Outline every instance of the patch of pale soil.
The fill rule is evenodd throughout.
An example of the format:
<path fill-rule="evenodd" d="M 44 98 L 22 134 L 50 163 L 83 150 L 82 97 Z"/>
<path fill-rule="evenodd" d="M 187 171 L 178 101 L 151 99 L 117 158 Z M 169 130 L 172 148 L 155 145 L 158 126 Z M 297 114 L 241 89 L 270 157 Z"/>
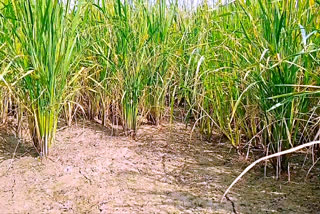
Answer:
<path fill-rule="evenodd" d="M 136 140 L 120 136 L 109 136 L 108 131 L 96 124 L 83 123 L 82 125 L 74 126 L 58 132 L 56 143 L 51 150 L 50 158 L 42 161 L 22 151 L 16 153 L 17 158 L 13 159 L 7 155 L 0 159 L 0 213 L 231 213 L 235 210 L 243 213 L 254 212 L 293 211 L 310 212 L 320 208 L 314 204 L 320 192 L 316 189 L 319 183 L 315 182 L 307 184 L 298 183 L 294 185 L 278 182 L 273 179 L 262 179 L 260 170 L 242 180 L 229 195 L 229 200 L 219 203 L 220 198 L 226 188 L 248 163 L 238 160 L 239 155 L 232 153 L 228 145 L 218 144 L 213 145 L 202 141 L 196 135 L 190 136 L 190 129 L 181 124 L 170 125 L 166 124 L 157 127 L 143 126 L 139 129 Z M 291 196 L 293 191 L 302 189 L 315 192 L 310 194 L 307 203 L 300 203 Z M 296 197 L 300 194 L 305 197 L 306 193 L 296 193 Z M 278 184 L 283 185 L 282 189 L 277 188 Z"/>

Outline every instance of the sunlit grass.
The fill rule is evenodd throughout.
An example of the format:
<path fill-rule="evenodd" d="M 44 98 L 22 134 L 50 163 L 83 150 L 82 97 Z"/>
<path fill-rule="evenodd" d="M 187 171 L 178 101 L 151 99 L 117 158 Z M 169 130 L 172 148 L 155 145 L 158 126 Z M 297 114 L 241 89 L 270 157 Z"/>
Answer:
<path fill-rule="evenodd" d="M 0 86 L 10 91 L 26 108 L 34 141 L 45 156 L 53 141 L 59 115 L 67 119 L 69 126 L 78 111 L 85 113 L 89 119 L 100 119 L 105 127 L 110 123 L 121 124 L 127 134 L 135 134 L 140 124 L 140 118 L 144 118 L 153 124 L 160 124 L 167 108 L 171 108 L 171 119 L 175 108 L 183 109 L 186 122 L 195 124 L 209 141 L 214 134 L 224 135 L 233 146 L 239 149 L 248 146 L 262 145 L 265 153 L 273 153 L 314 139 L 318 124 L 318 88 L 311 88 L 320 84 L 319 74 L 320 22 L 318 1 L 287 1 L 239 1 L 213 9 L 205 5 L 191 11 L 183 10 L 175 4 L 169 6 L 162 0 L 154 4 L 136 0 L 129 4 L 127 1 L 113 0 L 86 1 L 80 2 L 73 9 L 56 1 L 43 0 L 39 1 L 2 1 L 0 21 L 1 72 L 7 72 Z M 283 159 L 274 164 L 280 166 L 287 162 Z M 64 114 L 59 114 L 63 103 Z"/>

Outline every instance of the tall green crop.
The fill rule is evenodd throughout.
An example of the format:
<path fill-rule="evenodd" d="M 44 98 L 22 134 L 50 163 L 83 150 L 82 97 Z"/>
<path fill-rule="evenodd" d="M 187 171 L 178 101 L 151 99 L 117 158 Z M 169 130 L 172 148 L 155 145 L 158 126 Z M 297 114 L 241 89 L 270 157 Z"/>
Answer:
<path fill-rule="evenodd" d="M 48 155 L 50 145 L 54 142 L 60 107 L 67 84 L 67 79 L 70 71 L 77 35 L 76 29 L 80 19 L 79 14 L 81 8 L 71 10 L 69 0 L 65 6 L 57 0 L 42 0 L 38 1 L 32 0 L 21 1 L 15 0 L 11 2 L 13 10 L 12 18 L 10 21 L 15 30 L 13 31 L 11 36 L 15 39 L 15 43 L 11 43 L 10 51 L 19 59 L 13 59 L 15 71 L 18 71 L 21 78 L 19 94 L 21 101 L 28 108 L 29 127 L 34 143 L 37 147 L 41 155 L 46 156 Z"/>

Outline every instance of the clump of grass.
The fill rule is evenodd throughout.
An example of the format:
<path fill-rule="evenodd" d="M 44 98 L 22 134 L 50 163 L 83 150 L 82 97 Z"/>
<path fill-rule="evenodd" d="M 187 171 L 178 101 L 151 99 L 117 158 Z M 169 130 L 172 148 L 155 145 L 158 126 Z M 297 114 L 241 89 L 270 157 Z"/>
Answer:
<path fill-rule="evenodd" d="M 65 117 L 69 126 L 79 110 L 90 119 L 99 119 L 105 127 L 110 123 L 121 124 L 127 134 L 135 133 L 139 126 L 141 117 L 154 124 L 159 124 L 168 107 L 171 108 L 171 119 L 175 108 L 183 109 L 185 123 L 192 122 L 210 140 L 213 135 L 218 134 L 225 136 L 235 148 L 241 149 L 247 146 L 261 146 L 265 154 L 277 152 L 317 138 L 318 114 L 319 56 L 320 40 L 319 30 L 320 24 L 319 5 L 318 1 L 290 1 L 238 1 L 211 9 L 206 3 L 192 10 L 187 10 L 178 6 L 178 1 L 169 5 L 163 0 L 152 3 L 138 0 L 131 1 L 105 0 L 79 2 L 71 9 L 68 1 L 66 5 L 58 1 L 40 0 L 27 1 L 2 1 L 0 21 L 0 46 L 5 51 L 0 51 L 1 68 L 7 75 L 0 85 L 14 95 L 15 101 L 28 112 L 29 124 L 34 141 L 43 155 L 47 155 L 49 145 L 53 142 L 62 103 Z M 286 157 L 281 157 L 273 164 L 279 169 L 287 163 Z M 2 107 L 2 116 L 7 110 Z"/>
<path fill-rule="evenodd" d="M 252 28 L 260 29 L 255 39 L 258 41 L 255 45 L 262 50 L 261 56 L 256 70 L 252 75 L 257 84 L 255 88 L 258 104 L 261 111 L 262 133 L 262 140 L 268 151 L 273 152 L 279 152 L 282 150 L 287 149 L 311 139 L 303 139 L 299 136 L 302 129 L 309 126 L 307 115 L 311 108 L 310 104 L 311 100 L 309 96 L 281 96 L 285 94 L 292 95 L 302 92 L 300 88 L 293 85 L 307 85 L 312 81 L 310 75 L 315 62 L 312 58 L 313 54 L 305 51 L 308 44 L 305 33 L 302 30 L 302 26 L 312 27 L 314 21 L 310 16 L 311 6 L 308 1 L 301 3 L 298 8 L 294 1 L 282 2 L 268 2 L 258 1 L 257 10 L 252 11 L 253 15 L 261 18 Z M 276 165 L 279 172 L 280 167 L 285 167 L 287 162 L 286 156 L 278 158 Z M 309 46 L 310 50 L 315 47 Z"/>
<path fill-rule="evenodd" d="M 30 0 L 25 1 L 13 1 L 7 6 L 12 6 L 12 14 L 11 25 L 15 27 L 15 31 L 11 35 L 14 39 L 15 43 L 11 43 L 10 49 L 13 54 L 20 57 L 14 61 L 14 69 L 19 72 L 20 78 L 18 95 L 22 104 L 27 107 L 30 132 L 34 142 L 41 156 L 48 156 L 49 148 L 54 141 L 60 107 L 67 84 L 67 80 L 72 64 L 72 60 L 77 34 L 76 26 L 79 21 L 79 12 L 70 9 L 70 1 L 65 5 L 57 1 L 43 0 L 38 1 Z M 72 26 L 69 24 L 71 19 Z"/>

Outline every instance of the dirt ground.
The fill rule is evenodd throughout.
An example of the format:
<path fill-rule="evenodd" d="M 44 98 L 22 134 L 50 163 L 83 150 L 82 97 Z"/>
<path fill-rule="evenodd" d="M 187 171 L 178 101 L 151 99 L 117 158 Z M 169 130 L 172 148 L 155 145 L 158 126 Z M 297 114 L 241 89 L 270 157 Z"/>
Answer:
<path fill-rule="evenodd" d="M 251 161 L 246 161 L 231 148 L 228 143 L 219 142 L 209 143 L 201 140 L 196 133 L 190 138 L 190 128 L 178 123 L 173 125 L 165 124 L 157 127 L 145 125 L 140 128 L 136 140 L 120 135 L 111 137 L 111 131 L 97 124 L 86 122 L 81 123 L 58 131 L 56 143 L 51 150 L 50 158 L 42 161 L 36 157 L 32 148 L 20 142 L 12 135 L 0 131 L 0 213 L 181 213 L 285 213 L 320 213 L 320 191 L 319 166 L 314 167 L 305 183 L 304 180 L 308 167 L 301 168 L 301 164 L 292 164 L 291 177 L 291 183 L 284 179 L 278 181 L 273 178 L 273 170 L 269 169 L 268 177 L 264 179 L 263 166 L 258 166 L 241 180 L 232 190 L 228 198 L 221 203 L 219 201 L 224 191 L 232 181 Z"/>

